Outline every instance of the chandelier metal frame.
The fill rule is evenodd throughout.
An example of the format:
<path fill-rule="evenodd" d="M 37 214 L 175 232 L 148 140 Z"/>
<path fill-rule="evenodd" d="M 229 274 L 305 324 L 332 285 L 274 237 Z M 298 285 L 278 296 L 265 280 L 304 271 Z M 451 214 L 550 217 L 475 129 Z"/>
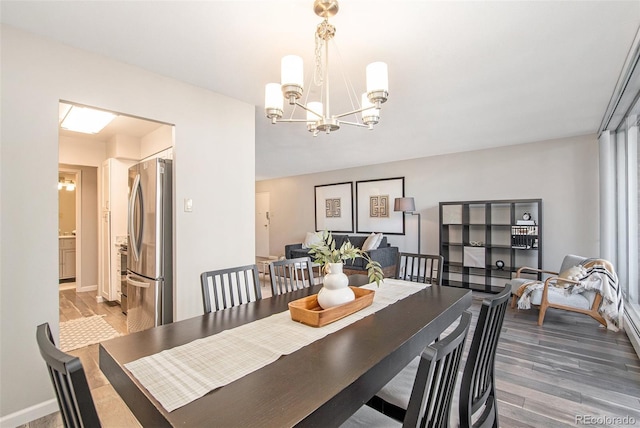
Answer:
<path fill-rule="evenodd" d="M 283 122 L 293 123 L 298 122 L 305 122 L 309 131 L 316 137 L 320 131 L 328 134 L 339 129 L 341 124 L 349 125 L 371 129 L 379 122 L 381 104 L 388 100 L 388 87 L 387 64 L 380 62 L 375 62 L 367 66 L 367 92 L 362 95 L 361 106 L 355 110 L 331 116 L 330 103 L 329 62 L 329 41 L 334 38 L 336 31 L 335 27 L 329 23 L 329 18 L 335 16 L 339 9 L 338 0 L 314 0 L 314 13 L 325 19 L 316 27 L 315 84 L 322 87 L 324 94 L 324 105 L 319 102 L 310 102 L 306 105 L 298 101 L 302 96 L 304 91 L 303 82 L 302 59 L 297 56 L 290 55 L 282 58 L 281 83 L 270 83 L 265 86 L 265 112 L 272 124 Z M 308 113 L 306 119 L 282 118 L 284 112 L 283 99 L 288 101 L 289 105 L 300 107 Z M 362 113 L 362 123 L 343 120 L 342 118 L 359 113 Z M 324 45 L 324 62 L 322 58 L 322 45 Z"/>

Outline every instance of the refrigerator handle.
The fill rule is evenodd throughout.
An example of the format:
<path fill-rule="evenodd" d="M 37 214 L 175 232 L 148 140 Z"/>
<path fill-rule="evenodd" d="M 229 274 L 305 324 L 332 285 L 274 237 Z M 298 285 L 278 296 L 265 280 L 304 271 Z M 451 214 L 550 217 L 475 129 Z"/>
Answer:
<path fill-rule="evenodd" d="M 134 213 L 135 201 L 138 195 L 138 191 L 140 183 L 140 174 L 136 174 L 134 180 L 130 197 L 129 201 L 128 214 L 128 228 L 134 260 L 137 261 L 140 259 L 140 252 L 138 247 L 137 236 L 138 232 L 135 228 L 134 219 L 135 218 Z"/>
<path fill-rule="evenodd" d="M 127 283 L 127 284 L 138 287 L 143 288 L 149 288 L 150 284 L 151 283 L 140 281 L 133 280 L 128 274 L 126 279 Z"/>

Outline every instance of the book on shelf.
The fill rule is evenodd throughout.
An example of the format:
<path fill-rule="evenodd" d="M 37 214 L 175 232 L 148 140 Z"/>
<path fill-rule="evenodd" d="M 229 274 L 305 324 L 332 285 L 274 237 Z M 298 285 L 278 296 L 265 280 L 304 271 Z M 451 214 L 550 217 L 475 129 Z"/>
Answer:
<path fill-rule="evenodd" d="M 517 225 L 536 225 L 536 221 L 534 220 L 517 220 Z"/>

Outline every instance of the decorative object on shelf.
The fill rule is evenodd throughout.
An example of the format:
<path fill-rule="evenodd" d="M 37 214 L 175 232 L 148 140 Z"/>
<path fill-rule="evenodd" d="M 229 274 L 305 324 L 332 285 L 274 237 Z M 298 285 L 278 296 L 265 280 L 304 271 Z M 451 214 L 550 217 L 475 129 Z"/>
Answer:
<path fill-rule="evenodd" d="M 329 230 L 336 232 L 344 233 L 353 232 L 353 182 L 344 182 L 324 185 L 316 185 L 314 189 L 315 199 L 315 223 L 316 231 Z"/>
<path fill-rule="evenodd" d="M 404 177 L 398 177 L 396 178 L 382 179 L 359 181 L 356 182 L 356 205 L 357 233 L 369 233 L 374 232 L 379 233 L 405 235 L 405 217 L 403 213 L 396 210 L 390 212 L 388 202 L 400 198 L 404 198 Z M 382 207 L 385 215 L 380 215 L 380 201 L 386 201 L 386 207 Z M 374 200 L 376 201 L 375 206 L 371 205 Z"/>
<path fill-rule="evenodd" d="M 521 226 L 528 225 L 526 226 L 536 225 L 536 221 L 532 219 L 532 217 L 530 213 L 529 212 L 525 212 L 522 216 L 522 220 L 517 220 L 516 223 L 517 225 Z"/>
<path fill-rule="evenodd" d="M 497 260 L 495 264 L 497 268 L 498 269 L 502 271 L 505 265 L 504 261 L 500 260 Z"/>
<path fill-rule="evenodd" d="M 420 234 L 421 226 L 421 217 L 419 212 L 415 212 L 415 202 L 413 197 L 403 197 L 399 198 L 395 198 L 394 207 L 394 211 L 399 211 L 405 214 L 418 215 L 418 231 L 417 235 L 418 247 L 417 253 L 420 254 L 420 248 L 421 232 Z"/>
<path fill-rule="evenodd" d="M 318 294 L 318 301 L 321 307 L 325 309 L 354 300 L 355 296 L 348 286 L 348 278 L 342 271 L 344 261 L 353 260 L 357 258 L 364 258 L 367 262 L 367 273 L 370 281 L 375 282 L 378 286 L 383 279 L 383 274 L 381 266 L 378 262 L 371 260 L 368 254 L 363 250 L 353 246 L 348 240 L 343 242 L 340 248 L 335 248 L 335 240 L 330 232 L 324 231 L 322 234 L 322 242 L 317 244 L 311 244 L 309 254 L 314 260 L 314 262 L 321 265 L 325 274 L 323 283 L 323 287 Z"/>
<path fill-rule="evenodd" d="M 341 124 L 363 127 L 370 129 L 379 121 L 381 104 L 388 99 L 388 73 L 387 64 L 383 62 L 373 62 L 366 67 L 366 93 L 362 94 L 360 106 L 348 112 L 332 116 L 329 101 L 329 41 L 333 39 L 337 29 L 327 21 L 338 13 L 338 0 L 314 0 L 314 13 L 324 19 L 317 27 L 315 37 L 314 85 L 319 87 L 323 103 L 318 101 L 309 102 L 305 101 L 306 105 L 298 101 L 302 96 L 304 90 L 303 61 L 299 56 L 289 55 L 282 58 L 281 67 L 281 83 L 268 83 L 265 88 L 265 113 L 274 125 L 279 122 L 304 122 L 314 137 L 321 131 L 328 133 L 339 129 Z M 284 98 L 294 107 L 290 117 L 282 120 L 284 110 Z M 301 107 L 306 113 L 306 119 L 294 119 L 295 106 Z M 349 82 L 347 89 L 350 100 L 355 91 L 347 77 L 343 76 L 345 82 Z M 354 115 L 356 122 L 345 121 L 340 118 Z M 361 113 L 362 124 L 358 120 L 357 113 Z"/>
<path fill-rule="evenodd" d="M 474 247 L 482 247 L 484 244 L 484 242 L 480 241 L 470 241 L 469 244 Z"/>
<path fill-rule="evenodd" d="M 538 226 L 525 226 L 520 225 L 511 227 L 512 241 L 512 248 L 523 249 L 529 249 L 538 247 Z"/>

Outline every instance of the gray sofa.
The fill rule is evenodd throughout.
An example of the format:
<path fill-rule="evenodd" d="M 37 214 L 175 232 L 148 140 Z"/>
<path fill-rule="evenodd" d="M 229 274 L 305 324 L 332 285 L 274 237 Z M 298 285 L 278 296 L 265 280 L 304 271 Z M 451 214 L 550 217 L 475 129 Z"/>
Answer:
<path fill-rule="evenodd" d="M 386 236 L 383 236 L 382 240 L 378 248 L 367 252 L 371 260 L 379 262 L 382 268 L 385 277 L 395 277 L 396 265 L 399 252 L 398 247 L 392 247 L 387 241 Z M 358 258 L 354 261 L 349 261 L 345 262 L 343 272 L 348 275 L 355 274 L 366 274 L 366 259 Z M 309 249 L 302 249 L 302 243 L 297 244 L 291 244 L 285 245 L 285 257 L 288 259 L 302 257 L 309 257 L 313 260 L 312 255 L 309 255 Z M 361 248 L 368 236 L 344 235 L 333 234 L 336 245 L 336 249 L 340 247 L 344 241 L 348 239 L 355 247 Z"/>

